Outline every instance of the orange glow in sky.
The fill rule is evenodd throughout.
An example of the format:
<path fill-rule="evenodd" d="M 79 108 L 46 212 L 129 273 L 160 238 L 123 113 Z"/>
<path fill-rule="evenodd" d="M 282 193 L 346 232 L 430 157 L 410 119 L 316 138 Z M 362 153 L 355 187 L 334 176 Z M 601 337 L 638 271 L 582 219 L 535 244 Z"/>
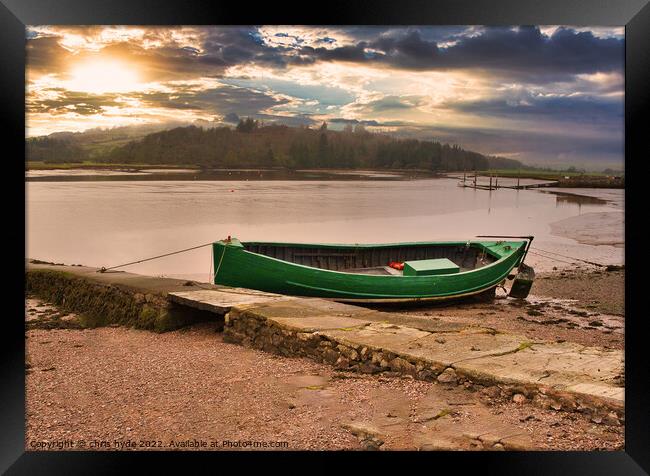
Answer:
<path fill-rule="evenodd" d="M 80 64 L 73 66 L 70 72 L 71 80 L 66 84 L 69 90 L 98 94 L 110 92 L 128 92 L 138 90 L 141 86 L 138 80 L 138 75 L 133 67 L 116 60 L 103 60 L 97 59 L 80 63 Z"/>

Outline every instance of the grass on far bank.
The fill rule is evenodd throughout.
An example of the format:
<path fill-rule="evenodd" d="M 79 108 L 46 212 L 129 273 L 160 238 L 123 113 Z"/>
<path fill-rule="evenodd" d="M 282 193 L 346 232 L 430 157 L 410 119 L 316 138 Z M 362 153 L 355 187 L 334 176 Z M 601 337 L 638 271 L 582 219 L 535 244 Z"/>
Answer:
<path fill-rule="evenodd" d="M 566 178 L 564 177 L 577 178 L 589 179 L 587 178 L 603 179 L 615 176 L 623 176 L 623 173 L 608 174 L 601 172 L 577 172 L 542 170 L 533 170 L 503 169 L 492 169 L 484 171 L 477 171 L 480 176 L 498 175 L 499 177 L 518 178 L 516 177 L 543 180 L 558 180 Z"/>

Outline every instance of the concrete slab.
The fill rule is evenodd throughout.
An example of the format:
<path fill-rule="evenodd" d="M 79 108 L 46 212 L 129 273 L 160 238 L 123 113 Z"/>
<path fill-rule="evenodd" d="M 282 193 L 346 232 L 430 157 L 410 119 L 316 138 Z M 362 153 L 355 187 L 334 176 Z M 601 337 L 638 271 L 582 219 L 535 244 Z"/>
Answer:
<path fill-rule="evenodd" d="M 468 325 L 464 323 L 440 320 L 435 318 L 429 318 L 405 315 L 403 314 L 380 311 L 374 311 L 363 315 L 364 319 L 370 320 L 376 322 L 405 326 L 429 332 L 453 332 L 465 329 Z"/>
<path fill-rule="evenodd" d="M 624 372 L 624 363 L 622 351 L 591 348 L 569 343 L 557 344 L 536 344 L 512 354 L 488 356 L 472 360 L 466 360 L 454 364 L 456 370 L 471 376 L 490 379 L 498 383 L 523 384 L 547 387 L 559 391 L 610 400 L 610 403 L 623 407 L 624 401 L 624 388 L 618 383 Z"/>
<path fill-rule="evenodd" d="M 340 342 L 346 345 L 363 346 L 379 350 L 389 350 L 395 353 L 404 352 L 408 347 L 409 343 L 430 335 L 430 333 L 407 327 L 398 326 L 390 324 L 372 323 L 362 328 L 330 330 L 319 332 L 319 334 Z"/>
<path fill-rule="evenodd" d="M 233 306 L 232 311 L 233 316 L 246 312 L 253 314 L 259 319 L 275 321 L 279 319 L 301 320 L 302 324 L 295 324 L 295 328 L 303 325 L 307 329 L 319 327 L 316 321 L 308 321 L 308 319 L 318 319 L 324 317 L 337 317 L 363 320 L 368 310 L 315 298 L 304 298 L 286 297 L 280 300 L 245 304 Z M 360 323 L 353 323 L 353 326 L 360 325 Z"/>
<path fill-rule="evenodd" d="M 514 352 L 524 343 L 528 340 L 522 336 L 507 334 L 467 333 L 459 332 L 440 335 L 431 335 L 419 340 L 415 344 L 404 350 L 408 354 L 420 359 L 445 366 L 455 366 L 460 362 Z"/>
<path fill-rule="evenodd" d="M 214 312 L 218 314 L 224 314 L 230 311 L 233 306 L 238 305 L 258 304 L 272 302 L 283 301 L 292 299 L 285 296 L 240 288 L 229 288 L 222 290 L 215 289 L 205 290 L 197 290 L 182 292 L 169 292 L 168 295 L 172 302 L 199 309 Z"/>
<path fill-rule="evenodd" d="M 282 317 L 276 318 L 273 320 L 285 328 L 299 332 L 313 332 L 331 330 L 352 330 L 370 324 L 370 321 L 356 318 L 337 316 L 326 316 L 304 317 L 292 318 Z"/>

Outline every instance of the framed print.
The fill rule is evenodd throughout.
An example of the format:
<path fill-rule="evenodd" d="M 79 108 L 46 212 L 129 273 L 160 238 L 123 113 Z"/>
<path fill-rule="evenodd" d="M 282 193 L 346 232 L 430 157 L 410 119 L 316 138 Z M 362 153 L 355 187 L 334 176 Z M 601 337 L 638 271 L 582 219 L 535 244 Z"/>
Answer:
<path fill-rule="evenodd" d="M 204 2 L 3 1 L 3 127 L 16 150 L 9 154 L 11 203 L 24 200 L 24 211 L 7 229 L 26 253 L 7 253 L 21 277 L 10 279 L 7 293 L 16 306 L 6 317 L 3 469 L 11 473 L 112 471 L 128 458 L 211 457 L 281 457 L 286 453 L 374 462 L 373 450 L 397 458 L 440 458 L 516 472 L 532 465 L 541 473 L 644 474 L 648 467 L 648 416 L 643 402 L 648 373 L 643 363 L 641 225 L 641 191 L 642 123 L 647 107 L 649 8 L 643 0 L 594 5 L 587 2 L 337 2 L 314 9 L 273 5 L 251 7 Z"/>

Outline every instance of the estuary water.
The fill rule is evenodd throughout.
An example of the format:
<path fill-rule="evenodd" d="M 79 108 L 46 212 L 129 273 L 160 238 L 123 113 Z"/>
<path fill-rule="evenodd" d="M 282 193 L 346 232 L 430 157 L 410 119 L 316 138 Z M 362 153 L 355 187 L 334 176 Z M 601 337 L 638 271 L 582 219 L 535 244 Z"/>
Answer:
<path fill-rule="evenodd" d="M 472 239 L 477 235 L 535 235 L 533 248 L 557 253 L 555 261 L 532 254 L 526 261 L 540 270 L 567 266 L 560 254 L 606 264 L 623 264 L 623 190 L 559 189 L 514 190 L 504 189 L 490 191 L 459 187 L 456 177 L 412 180 L 317 180 L 229 181 L 185 180 L 27 181 L 26 186 L 26 258 L 99 267 L 108 267 L 221 239 L 230 235 L 244 241 L 367 243 Z M 208 281 L 211 269 L 211 249 L 207 248 L 123 268 L 137 273 Z"/>

